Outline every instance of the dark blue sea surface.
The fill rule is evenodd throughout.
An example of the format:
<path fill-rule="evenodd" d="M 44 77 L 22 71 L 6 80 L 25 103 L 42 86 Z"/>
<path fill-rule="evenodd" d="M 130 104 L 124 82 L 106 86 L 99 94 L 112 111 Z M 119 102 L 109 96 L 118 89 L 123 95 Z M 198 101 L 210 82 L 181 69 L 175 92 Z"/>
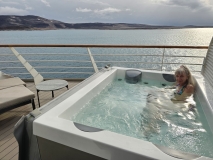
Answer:
<path fill-rule="evenodd" d="M 148 45 L 188 45 L 196 46 L 209 45 L 211 39 L 213 35 L 213 29 L 201 28 L 196 29 L 168 29 L 146 30 L 59 30 L 37 31 L 0 31 L 0 44 L 105 44 Z M 94 73 L 88 54 L 87 48 L 16 48 L 16 49 L 32 66 L 46 78 L 86 78 Z M 107 64 L 111 64 L 112 66 L 131 67 L 136 68 L 155 69 L 159 70 L 162 64 L 150 64 L 155 62 L 160 63 L 162 60 L 161 56 L 157 57 L 143 56 L 117 56 L 117 54 L 136 54 L 141 55 L 146 54 L 159 55 L 163 55 L 163 49 L 135 49 L 119 48 L 115 49 L 97 48 L 90 48 L 91 52 L 94 56 L 97 65 L 100 69 Z M 18 68 L 23 67 L 21 63 L 13 61 L 17 61 L 17 59 L 13 54 L 9 48 L 0 48 L 0 70 L 10 74 L 24 78 L 32 78 L 24 68 Z M 205 56 L 207 51 L 208 50 L 203 50 L 173 49 L 165 49 L 165 55 L 190 55 Z M 166 62 L 202 64 L 204 58 L 173 58 L 171 57 L 164 60 Z M 168 70 L 172 70 L 178 66 L 176 65 L 164 64 L 163 69 Z M 190 65 L 191 69 L 196 71 L 201 69 L 201 65 Z M 87 67 L 85 68 L 74 68 L 76 67 Z M 4 61 L 11 61 L 13 62 L 2 62 Z M 150 62 L 145 64 L 141 62 Z M 129 61 L 129 64 L 124 62 Z M 2 55 L 4 54 L 11 54 L 9 55 Z M 14 68 L 7 68 L 9 67 L 16 67 Z M 25 55 L 26 53 L 31 55 Z M 110 54 L 108 55 L 102 55 L 104 54 Z M 102 54 L 100 55 L 95 55 L 96 54 Z"/>

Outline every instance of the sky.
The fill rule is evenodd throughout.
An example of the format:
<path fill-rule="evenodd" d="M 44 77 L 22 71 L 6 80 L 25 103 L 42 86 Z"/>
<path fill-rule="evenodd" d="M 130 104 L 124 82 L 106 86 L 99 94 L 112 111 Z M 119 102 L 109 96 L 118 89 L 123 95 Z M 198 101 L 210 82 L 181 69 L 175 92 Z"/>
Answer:
<path fill-rule="evenodd" d="M 69 23 L 91 23 L 95 22 L 110 23 L 132 23 L 154 25 L 182 26 L 188 25 L 213 26 L 213 0 L 104 0 L 37 0 L 0 0 L 0 15 L 33 15 L 40 16 L 44 18 L 56 20 Z"/>

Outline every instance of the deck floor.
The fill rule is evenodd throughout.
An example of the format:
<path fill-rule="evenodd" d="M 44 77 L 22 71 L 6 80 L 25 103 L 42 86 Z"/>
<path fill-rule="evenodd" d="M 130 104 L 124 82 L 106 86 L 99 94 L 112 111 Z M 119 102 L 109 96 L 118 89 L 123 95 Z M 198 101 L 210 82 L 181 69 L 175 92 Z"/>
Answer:
<path fill-rule="evenodd" d="M 26 115 L 30 112 L 32 111 L 32 105 L 30 104 L 23 106 L 9 111 L 2 114 L 0 114 L 0 160 L 18 160 L 18 144 L 13 134 L 13 131 L 15 123 L 23 116 L 21 115 Z M 39 95 L 41 106 L 52 100 L 52 93 L 50 92 L 45 92 L 41 91 L 40 90 Z M 27 82 L 27 86 L 30 90 L 34 92 L 36 96 L 35 99 L 35 103 L 37 109 L 38 107 L 38 103 L 35 86 L 33 82 Z M 53 92 L 55 96 L 56 97 L 65 92 L 66 90 L 67 92 L 67 88 L 64 88 Z M 69 81 L 69 89 L 71 88 L 80 82 L 81 81 Z"/>

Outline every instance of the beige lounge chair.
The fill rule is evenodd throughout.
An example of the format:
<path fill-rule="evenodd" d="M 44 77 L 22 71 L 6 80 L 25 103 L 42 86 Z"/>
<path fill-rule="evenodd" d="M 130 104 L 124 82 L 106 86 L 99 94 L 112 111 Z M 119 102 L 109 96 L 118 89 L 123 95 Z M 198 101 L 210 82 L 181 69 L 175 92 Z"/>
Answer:
<path fill-rule="evenodd" d="M 0 77 L 0 114 L 9 110 L 22 106 L 27 104 L 32 103 L 32 106 L 34 110 L 35 108 L 35 104 L 34 102 L 35 94 L 27 88 L 25 87 L 26 85 L 20 78 L 16 77 L 12 77 L 8 75 L 6 75 L 1 72 Z"/>

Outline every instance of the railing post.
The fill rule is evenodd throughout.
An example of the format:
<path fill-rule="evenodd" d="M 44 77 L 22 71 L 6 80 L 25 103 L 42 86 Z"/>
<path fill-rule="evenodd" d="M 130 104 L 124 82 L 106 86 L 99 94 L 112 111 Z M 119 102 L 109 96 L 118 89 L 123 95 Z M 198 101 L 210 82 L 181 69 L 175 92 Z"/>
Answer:
<path fill-rule="evenodd" d="M 88 53 L 90 57 L 94 70 L 96 73 L 99 71 L 94 59 L 91 53 L 89 48 L 86 49 L 88 49 Z"/>
<path fill-rule="evenodd" d="M 9 47 L 13 53 L 22 64 L 28 71 L 33 77 L 34 79 L 34 83 L 37 84 L 41 82 L 42 80 L 43 82 L 43 76 L 40 75 L 27 61 L 16 51 L 13 47 Z"/>
<path fill-rule="evenodd" d="M 161 67 L 161 71 L 163 71 L 164 58 L 165 51 L 165 47 L 163 50 L 162 60 Z"/>

